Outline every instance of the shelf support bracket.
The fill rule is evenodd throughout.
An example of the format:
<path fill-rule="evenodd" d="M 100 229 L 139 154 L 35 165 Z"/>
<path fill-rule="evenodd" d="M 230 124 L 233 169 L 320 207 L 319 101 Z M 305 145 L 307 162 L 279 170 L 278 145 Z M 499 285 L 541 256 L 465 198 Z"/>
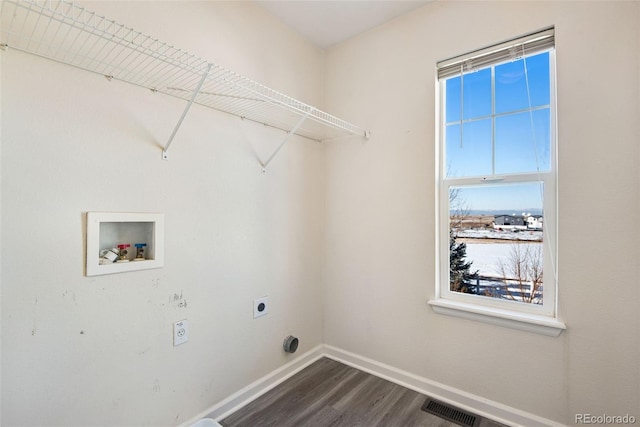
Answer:
<path fill-rule="evenodd" d="M 273 159 L 290 138 L 300 127 L 303 123 L 312 113 L 316 109 L 312 108 L 308 112 L 303 115 L 297 123 L 291 130 L 287 132 L 287 134 L 283 140 L 277 148 L 265 162 L 261 162 L 263 172 L 266 172 L 266 168 Z"/>
<path fill-rule="evenodd" d="M 207 68 L 193 93 L 180 118 L 168 140 L 163 150 L 162 155 L 163 160 L 168 160 L 168 152 L 169 148 L 173 141 L 177 132 L 191 107 L 200 91 L 212 67 L 213 63 L 208 63 Z"/>

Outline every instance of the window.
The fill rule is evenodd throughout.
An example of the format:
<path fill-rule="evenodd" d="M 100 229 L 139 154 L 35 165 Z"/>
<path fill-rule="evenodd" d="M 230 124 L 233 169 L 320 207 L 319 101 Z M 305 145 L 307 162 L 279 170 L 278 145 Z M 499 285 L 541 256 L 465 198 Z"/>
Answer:
<path fill-rule="evenodd" d="M 527 330 L 542 325 L 542 333 L 557 335 L 565 326 L 556 320 L 556 179 L 555 74 L 554 29 L 549 29 L 438 63 L 439 105 L 438 234 L 439 238 L 437 296 L 430 304 L 439 312 L 488 320 Z"/>

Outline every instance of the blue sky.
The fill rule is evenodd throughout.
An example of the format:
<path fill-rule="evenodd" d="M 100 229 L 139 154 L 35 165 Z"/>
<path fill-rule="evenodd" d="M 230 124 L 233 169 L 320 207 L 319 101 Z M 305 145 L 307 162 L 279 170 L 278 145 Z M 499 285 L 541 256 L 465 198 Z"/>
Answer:
<path fill-rule="evenodd" d="M 446 83 L 446 124 L 445 128 L 446 148 L 445 160 L 447 177 L 467 177 L 490 178 L 505 174 L 546 171 L 550 168 L 550 109 L 549 55 L 547 52 L 526 58 L 526 73 L 523 59 L 502 64 L 495 67 L 495 99 L 492 100 L 492 74 L 489 68 L 448 79 Z M 493 210 L 542 209 L 541 191 L 540 184 L 489 187 L 485 189 L 464 190 L 468 207 L 474 210 Z"/>
<path fill-rule="evenodd" d="M 459 209 L 478 211 L 499 211 L 502 213 L 513 213 L 520 214 L 524 212 L 535 214 L 540 214 L 543 209 L 543 205 L 542 201 L 544 189 L 542 183 L 536 182 L 537 183 L 514 184 L 497 184 L 485 187 L 455 187 L 462 206 L 457 206 L 452 203 L 451 210 L 455 211 Z"/>

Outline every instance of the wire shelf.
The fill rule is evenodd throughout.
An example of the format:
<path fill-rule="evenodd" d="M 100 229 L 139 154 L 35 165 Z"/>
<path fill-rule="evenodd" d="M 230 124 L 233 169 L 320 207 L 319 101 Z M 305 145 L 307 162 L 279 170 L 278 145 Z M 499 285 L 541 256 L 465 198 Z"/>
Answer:
<path fill-rule="evenodd" d="M 199 104 L 289 132 L 314 140 L 321 141 L 346 135 L 368 136 L 368 131 L 211 62 L 64 0 L 4 0 L 2 4 L 1 39 L 2 46 L 36 55 L 159 92 Z M 201 90 L 193 98 L 199 85 Z M 306 116 L 303 124 L 298 123 Z"/>

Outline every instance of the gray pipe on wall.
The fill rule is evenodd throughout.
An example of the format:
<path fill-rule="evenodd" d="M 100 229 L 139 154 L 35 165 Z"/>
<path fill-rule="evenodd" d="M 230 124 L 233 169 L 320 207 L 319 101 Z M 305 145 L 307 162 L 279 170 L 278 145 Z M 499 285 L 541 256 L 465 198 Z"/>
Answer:
<path fill-rule="evenodd" d="M 285 352 L 290 353 L 294 353 L 297 349 L 299 344 L 299 340 L 295 337 L 290 335 L 285 338 L 283 345 L 283 348 Z"/>

